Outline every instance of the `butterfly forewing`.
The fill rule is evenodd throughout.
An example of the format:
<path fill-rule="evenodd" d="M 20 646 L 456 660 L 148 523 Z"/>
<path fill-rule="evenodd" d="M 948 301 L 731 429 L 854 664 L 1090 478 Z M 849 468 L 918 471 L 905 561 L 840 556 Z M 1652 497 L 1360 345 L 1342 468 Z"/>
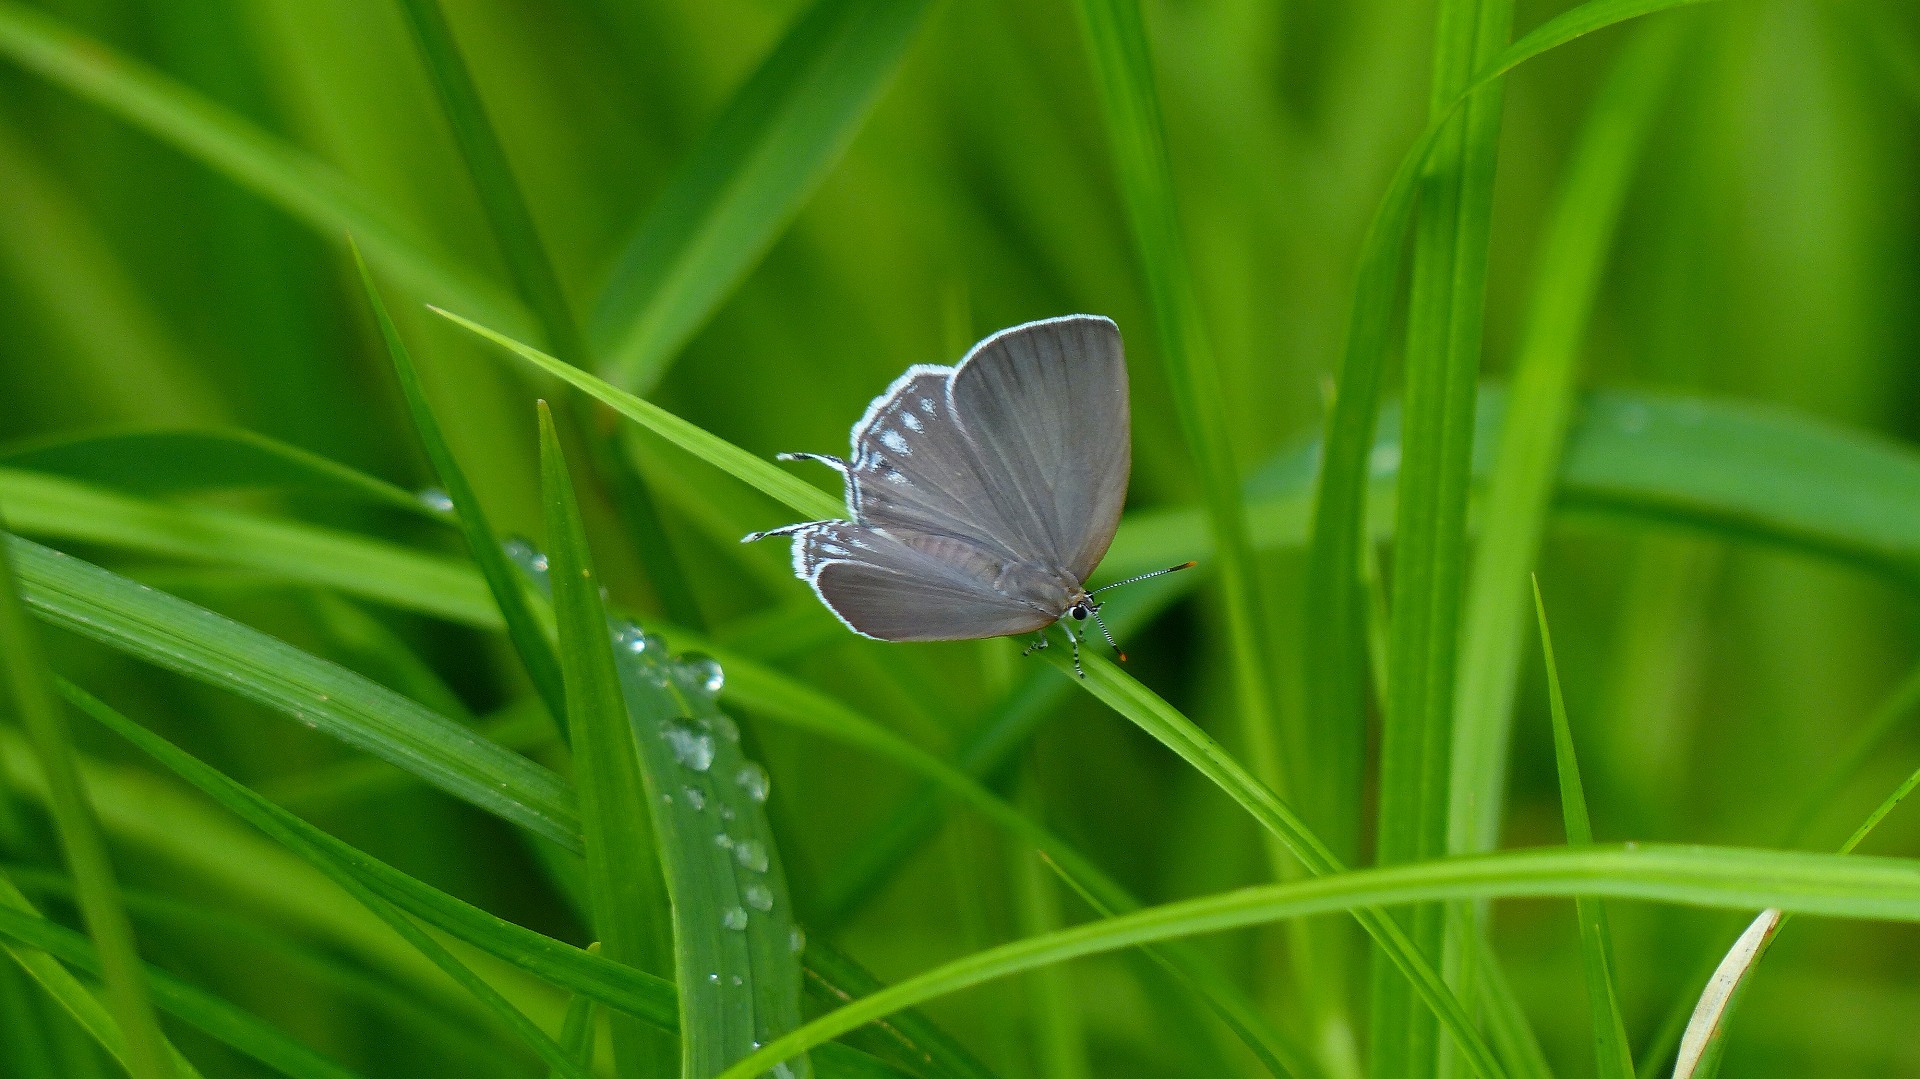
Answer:
<path fill-rule="evenodd" d="M 954 410 L 982 459 L 982 468 L 1001 516 L 1030 524 L 1026 531 L 1043 547 L 1038 553 L 1084 582 L 1111 544 L 1124 501 L 1130 465 L 1128 390 L 1121 336 L 1112 321 L 1098 316 L 1069 316 L 1023 325 L 992 336 L 978 345 L 958 367 L 950 388 Z"/>

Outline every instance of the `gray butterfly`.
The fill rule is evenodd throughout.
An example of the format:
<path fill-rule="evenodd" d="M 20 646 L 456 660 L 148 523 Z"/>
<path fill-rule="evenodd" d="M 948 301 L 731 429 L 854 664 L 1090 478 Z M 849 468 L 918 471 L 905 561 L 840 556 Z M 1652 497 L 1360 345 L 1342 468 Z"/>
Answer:
<path fill-rule="evenodd" d="M 1094 595 L 1084 585 L 1112 542 L 1124 502 L 1130 466 L 1128 387 L 1121 336 L 1111 319 L 1073 314 L 998 331 L 975 346 L 956 366 L 915 365 L 894 382 L 852 429 L 852 457 L 781 453 L 781 459 L 819 461 L 843 473 L 850 520 L 817 521 L 751 534 L 742 541 L 790 535 L 794 571 L 849 628 L 863 636 L 890 641 L 958 640 L 1041 632 L 1030 651 L 1046 645 L 1045 629 L 1059 621 L 1069 637 L 1079 671 L 1077 624 L 1092 618 L 1110 643 Z M 1188 567 L 1191 563 L 1116 583 L 1120 584 Z"/>

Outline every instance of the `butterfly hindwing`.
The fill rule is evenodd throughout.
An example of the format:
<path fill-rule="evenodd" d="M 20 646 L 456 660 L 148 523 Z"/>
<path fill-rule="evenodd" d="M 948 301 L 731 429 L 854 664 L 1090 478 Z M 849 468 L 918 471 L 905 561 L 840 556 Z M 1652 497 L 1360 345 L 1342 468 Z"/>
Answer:
<path fill-rule="evenodd" d="M 994 554 L 950 537 L 893 533 L 850 522 L 828 521 L 799 527 L 793 532 L 795 572 L 813 585 L 821 598 L 849 627 L 864 635 L 890 641 L 959 640 L 1030 632 L 1053 622 L 1064 607 L 1065 580 L 1028 566 L 1007 567 Z"/>

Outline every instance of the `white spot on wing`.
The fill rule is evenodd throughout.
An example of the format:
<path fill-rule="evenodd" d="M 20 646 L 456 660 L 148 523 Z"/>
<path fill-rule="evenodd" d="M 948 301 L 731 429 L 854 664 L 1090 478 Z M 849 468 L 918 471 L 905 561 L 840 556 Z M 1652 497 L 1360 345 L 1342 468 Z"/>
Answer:
<path fill-rule="evenodd" d="M 902 415 L 902 421 L 905 426 L 914 431 L 920 431 L 924 428 L 921 420 L 910 412 Z"/>
<path fill-rule="evenodd" d="M 904 436 L 896 430 L 885 430 L 880 433 L 879 437 L 882 443 L 894 451 L 903 455 L 911 455 L 911 446 Z"/>

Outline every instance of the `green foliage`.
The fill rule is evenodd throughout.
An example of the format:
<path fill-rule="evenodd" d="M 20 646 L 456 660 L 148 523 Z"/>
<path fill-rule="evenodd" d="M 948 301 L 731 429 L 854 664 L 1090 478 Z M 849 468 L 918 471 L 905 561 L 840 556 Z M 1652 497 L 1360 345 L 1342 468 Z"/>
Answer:
<path fill-rule="evenodd" d="M 802 1076 L 841 1079 L 1552 1076 L 1820 1076 L 1912 1073 L 1904 922 L 1920 920 L 1914 585 L 1920 582 L 1920 452 L 1911 396 L 1920 20 L 1894 0 L 1228 3 L 867 0 L 573 5 L 0 1 L 0 515 L 7 529 L 0 607 L 0 1075 L 42 1077 Z M 1134 406 L 1132 493 L 1100 582 L 1196 559 L 1201 568 L 1112 593 L 1103 614 L 1133 660 L 1021 658 L 1013 641 L 894 646 L 849 635 L 754 530 L 846 513 L 837 477 L 776 451 L 836 452 L 869 399 L 909 364 L 945 362 L 992 329 L 1075 310 L 1113 315 L 1127 338 Z M 1537 573 L 1553 599 L 1553 644 L 1533 649 L 1526 583 Z"/>

